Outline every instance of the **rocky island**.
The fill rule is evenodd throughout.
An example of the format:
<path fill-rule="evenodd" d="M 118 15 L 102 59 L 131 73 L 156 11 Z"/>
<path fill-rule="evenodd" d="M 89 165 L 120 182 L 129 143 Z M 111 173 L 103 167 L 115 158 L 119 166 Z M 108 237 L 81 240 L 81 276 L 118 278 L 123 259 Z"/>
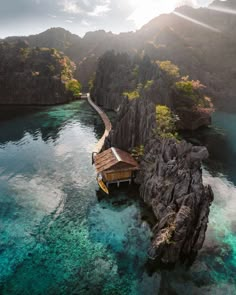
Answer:
<path fill-rule="evenodd" d="M 209 102 L 206 98 L 200 82 L 191 80 L 187 77 L 181 77 L 178 67 L 168 61 L 160 62 L 153 62 L 147 57 L 131 59 L 127 54 L 116 54 L 112 52 L 108 52 L 100 59 L 95 79 L 93 85 L 92 94 L 97 104 L 109 109 L 118 110 L 117 123 L 105 142 L 105 148 L 115 147 L 131 151 L 136 151 L 136 155 L 140 158 L 140 172 L 135 180 L 140 186 L 140 194 L 144 201 L 152 210 L 156 219 L 156 224 L 153 229 L 153 236 L 152 245 L 149 250 L 149 256 L 153 259 L 160 259 L 163 263 L 173 264 L 179 261 L 190 261 L 202 247 L 205 237 L 208 221 L 210 206 L 213 200 L 213 193 L 210 186 L 204 186 L 202 177 L 201 162 L 209 156 L 206 147 L 197 147 L 177 137 L 176 130 L 185 129 L 193 129 L 203 126 L 207 126 L 211 122 L 209 112 L 203 112 L 209 108 Z M 190 114 L 191 120 L 186 120 L 185 112 Z"/>

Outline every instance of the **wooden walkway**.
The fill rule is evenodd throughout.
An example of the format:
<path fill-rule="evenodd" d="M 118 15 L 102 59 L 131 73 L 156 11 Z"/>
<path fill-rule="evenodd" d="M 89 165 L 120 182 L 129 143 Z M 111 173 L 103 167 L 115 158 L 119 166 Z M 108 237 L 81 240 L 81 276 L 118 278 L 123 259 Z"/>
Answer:
<path fill-rule="evenodd" d="M 103 121 L 105 126 L 105 130 L 103 135 L 97 143 L 93 151 L 93 153 L 100 153 L 105 142 L 106 137 L 108 136 L 112 128 L 112 125 L 108 117 L 103 110 L 94 103 L 91 98 L 89 93 L 88 92 L 87 97 L 88 102 L 92 107 L 99 115 Z"/>

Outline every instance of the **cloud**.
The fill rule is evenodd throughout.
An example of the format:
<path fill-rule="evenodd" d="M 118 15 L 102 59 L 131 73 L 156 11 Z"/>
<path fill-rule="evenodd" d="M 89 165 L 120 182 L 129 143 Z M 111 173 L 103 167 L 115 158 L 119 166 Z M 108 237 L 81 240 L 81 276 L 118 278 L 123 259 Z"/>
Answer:
<path fill-rule="evenodd" d="M 88 21 L 84 20 L 82 20 L 81 23 L 81 25 L 87 27 L 91 25 Z"/>
<path fill-rule="evenodd" d="M 65 22 L 69 23 L 73 23 L 73 21 L 71 20 L 65 20 Z"/>
<path fill-rule="evenodd" d="M 80 7 L 78 1 L 74 0 L 64 0 L 58 3 L 62 6 L 62 10 L 65 12 L 70 13 L 74 13 L 76 14 L 84 12 L 83 11 Z"/>
<path fill-rule="evenodd" d="M 57 18 L 57 16 L 55 15 L 49 14 L 47 15 L 51 18 Z"/>
<path fill-rule="evenodd" d="M 136 30 L 138 24 L 130 17 L 136 10 L 136 15 L 132 15 L 142 23 L 144 21 L 139 19 L 145 16 L 145 22 L 158 15 L 158 11 L 150 10 L 150 14 L 145 13 L 144 9 L 135 10 L 141 7 L 148 8 L 148 3 L 152 2 L 154 9 L 160 3 L 164 6 L 169 6 L 169 3 L 178 2 L 180 0 L 92 0 L 8 0 L 0 0 L 1 5 L 0 14 L 0 38 L 5 36 L 14 35 L 25 35 L 38 33 L 51 27 L 62 27 L 80 35 L 85 33 L 85 30 L 89 31 L 95 28 L 116 32 Z M 210 0 L 183 0 L 184 3 L 190 5 L 204 5 L 209 4 Z M 64 20 L 73 20 L 73 24 Z"/>
<path fill-rule="evenodd" d="M 110 3 L 110 0 L 96 0 L 92 1 L 84 0 L 61 0 L 58 4 L 62 7 L 62 11 L 67 13 L 74 14 L 81 14 L 91 16 L 100 16 L 105 14 L 111 10 L 109 7 Z"/>
<path fill-rule="evenodd" d="M 104 15 L 112 9 L 109 6 L 109 4 L 104 4 L 106 5 L 100 5 L 96 6 L 94 10 L 93 11 L 88 13 L 89 16 L 100 16 Z"/>

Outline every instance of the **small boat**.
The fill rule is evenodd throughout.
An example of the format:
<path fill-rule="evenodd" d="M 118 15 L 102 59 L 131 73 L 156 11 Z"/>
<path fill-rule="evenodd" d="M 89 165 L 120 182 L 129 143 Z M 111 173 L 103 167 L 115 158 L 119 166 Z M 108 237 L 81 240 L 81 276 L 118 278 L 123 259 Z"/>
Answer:
<path fill-rule="evenodd" d="M 107 194 L 109 194 L 109 191 L 107 187 L 103 181 L 101 176 L 99 174 L 97 177 L 97 181 L 100 188 Z"/>

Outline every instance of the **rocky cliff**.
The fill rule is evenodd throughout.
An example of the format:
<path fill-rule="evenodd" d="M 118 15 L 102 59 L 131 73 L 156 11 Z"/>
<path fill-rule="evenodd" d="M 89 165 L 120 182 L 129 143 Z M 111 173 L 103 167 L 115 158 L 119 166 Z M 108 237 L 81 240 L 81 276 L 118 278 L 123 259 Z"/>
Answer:
<path fill-rule="evenodd" d="M 150 101 L 145 99 L 141 99 L 130 101 L 126 98 L 121 105 L 116 124 L 106 141 L 105 148 L 113 146 L 123 149 L 128 150 L 141 145 L 145 146 L 144 155 L 140 164 L 141 170 L 136 180 L 140 187 L 140 194 L 144 201 L 152 210 L 156 219 L 156 224 L 153 229 L 153 237 L 152 244 L 149 251 L 149 256 L 153 259 L 159 259 L 165 263 L 175 263 L 181 261 L 190 262 L 201 248 L 205 238 L 205 233 L 207 228 L 210 206 L 213 200 L 213 194 L 210 187 L 205 187 L 203 183 L 201 165 L 202 161 L 208 157 L 208 153 L 206 148 L 193 146 L 185 141 L 178 141 L 175 139 L 163 139 L 155 135 L 154 131 L 157 126 L 155 112 L 155 105 Z"/>
<path fill-rule="evenodd" d="M 152 210 L 156 219 L 156 224 L 153 229 L 153 237 L 152 244 L 149 250 L 149 256 L 153 259 L 158 259 L 165 263 L 169 263 L 173 264 L 180 261 L 189 262 L 193 259 L 202 246 L 205 238 L 205 233 L 207 228 L 210 206 L 213 200 L 213 194 L 211 188 L 204 186 L 202 178 L 201 162 L 209 156 L 206 148 L 193 146 L 185 141 L 180 142 L 174 139 L 162 139 L 156 136 L 154 131 L 157 127 L 155 117 L 155 105 L 150 101 L 143 99 L 129 101 L 126 97 L 121 105 L 116 124 L 106 141 L 105 148 L 113 146 L 123 149 L 128 150 L 143 144 L 145 147 L 144 155 L 140 164 L 141 170 L 136 180 L 140 187 L 140 194 L 144 201 Z"/>
<path fill-rule="evenodd" d="M 203 126 L 208 126 L 211 122 L 211 116 L 209 99 L 205 94 L 205 87 L 198 81 L 189 80 L 189 77 L 182 77 L 179 68 L 175 65 L 168 61 L 152 61 L 148 56 L 140 57 L 137 55 L 133 57 L 126 54 L 116 54 L 113 50 L 104 54 L 99 60 L 95 79 L 93 83 L 91 94 L 97 104 L 102 106 L 107 109 L 119 110 L 120 106 L 125 109 L 127 103 L 122 104 L 125 98 L 132 102 L 129 107 L 129 116 L 133 118 L 138 114 L 146 114 L 151 108 L 155 111 L 155 105 L 167 105 L 179 118 L 178 129 L 188 129 L 193 130 Z M 131 128 L 138 128 L 133 119 L 132 123 L 136 126 Z M 149 127 L 155 123 L 148 123 Z M 141 107 L 142 113 L 137 109 Z M 151 118 L 155 121 L 155 115 Z M 139 103 L 134 101 L 139 99 Z M 120 121 L 125 119 L 120 117 Z"/>
<path fill-rule="evenodd" d="M 208 153 L 205 147 L 195 147 L 185 141 L 177 142 L 174 140 L 164 140 L 156 138 L 149 141 L 145 148 L 145 155 L 141 163 L 141 172 L 136 181 L 141 184 L 140 191 L 141 195 L 144 200 L 152 209 L 156 218 L 156 224 L 153 230 L 153 240 L 149 252 L 149 256 L 153 259 L 157 258 L 166 263 L 175 263 L 178 261 L 190 261 L 197 253 L 201 248 L 205 239 L 205 233 L 207 228 L 209 211 L 210 206 L 213 200 L 213 192 L 209 186 L 204 187 L 202 179 L 201 161 L 208 157 Z"/>
<path fill-rule="evenodd" d="M 57 104 L 67 102 L 73 100 L 73 94 L 68 90 L 67 83 L 73 79 L 72 74 L 74 70 L 74 65 L 70 60 L 61 53 L 54 49 L 41 49 L 39 48 L 31 49 L 28 44 L 22 41 L 18 41 L 15 43 L 0 42 L 0 104 L 26 104 L 42 105 Z"/>
<path fill-rule="evenodd" d="M 173 75 L 178 73 L 177 67 L 169 64 L 153 64 L 148 58 L 132 61 L 126 56 L 107 53 L 105 59 L 101 59 L 98 68 L 97 77 L 95 81 L 93 94 L 97 102 L 107 107 L 119 109 L 116 123 L 105 144 L 105 149 L 113 146 L 129 151 L 140 146 L 145 146 L 144 153 L 140 165 L 141 170 L 137 177 L 136 181 L 140 186 L 140 194 L 144 201 L 153 210 L 156 224 L 153 229 L 153 238 L 149 253 L 150 258 L 160 260 L 165 263 L 175 263 L 181 261 L 190 262 L 201 248 L 203 244 L 207 227 L 210 207 L 213 200 L 213 194 L 210 187 L 205 187 L 202 179 L 201 162 L 209 156 L 205 147 L 196 147 L 184 141 L 157 136 L 158 121 L 156 111 L 156 104 L 160 103 L 169 105 L 174 111 L 178 111 L 178 106 L 182 110 L 185 104 L 185 111 L 193 108 L 192 116 L 195 108 L 195 97 L 202 98 L 202 96 L 193 96 L 194 92 L 176 92 L 176 76 L 173 80 Z M 183 126 L 186 122 L 180 117 L 177 123 Z M 181 79 L 180 83 L 186 86 L 186 81 Z M 126 86 L 126 95 L 121 94 Z M 109 62 L 106 68 L 106 57 Z M 140 84 L 147 85 L 142 88 Z M 187 85 L 193 85 L 188 81 Z M 137 89 L 137 80 L 139 85 Z"/>
<path fill-rule="evenodd" d="M 122 102 L 120 110 L 118 114 L 115 127 L 111 132 L 106 142 L 106 148 L 113 146 L 118 147 L 124 150 L 131 150 L 131 149 L 145 144 L 149 138 L 153 135 L 153 131 L 156 127 L 155 110 L 155 105 L 150 101 L 144 100 L 146 99 L 135 100 L 131 102 L 126 98 Z"/>

